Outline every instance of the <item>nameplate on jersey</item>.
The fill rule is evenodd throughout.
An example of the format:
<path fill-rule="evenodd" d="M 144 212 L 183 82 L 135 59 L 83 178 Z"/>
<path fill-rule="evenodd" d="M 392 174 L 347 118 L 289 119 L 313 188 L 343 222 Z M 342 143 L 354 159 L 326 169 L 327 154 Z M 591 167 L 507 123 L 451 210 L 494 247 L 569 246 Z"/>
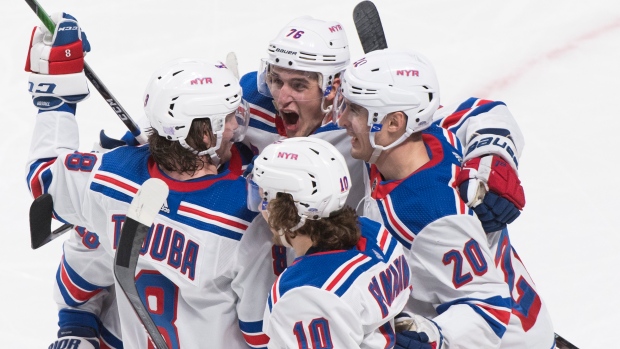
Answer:
<path fill-rule="evenodd" d="M 199 281 L 200 270 L 199 255 L 203 249 L 200 240 L 193 236 L 178 225 L 163 220 L 158 217 L 147 234 L 144 242 L 140 251 L 140 258 L 148 259 L 150 262 L 169 270 L 179 277 L 178 279 L 185 280 L 192 284 L 197 285 Z M 108 233 L 113 239 L 113 247 L 116 251 L 119 242 L 123 223 L 125 222 L 126 217 L 124 212 L 111 213 L 108 224 Z"/>

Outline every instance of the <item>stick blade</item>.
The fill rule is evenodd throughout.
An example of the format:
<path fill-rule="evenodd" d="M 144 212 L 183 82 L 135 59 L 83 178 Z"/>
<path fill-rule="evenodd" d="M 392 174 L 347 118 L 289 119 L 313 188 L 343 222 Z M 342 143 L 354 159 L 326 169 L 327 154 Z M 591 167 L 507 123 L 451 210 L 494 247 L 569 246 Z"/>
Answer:
<path fill-rule="evenodd" d="M 65 224 L 53 231 L 51 229 L 53 209 L 53 199 L 51 195 L 46 193 L 34 200 L 30 207 L 29 214 L 30 236 L 32 249 L 37 249 L 60 236 L 73 227 L 71 224 Z"/>
<path fill-rule="evenodd" d="M 387 42 L 384 33 L 383 28 L 379 14 L 375 4 L 370 1 L 366 0 L 356 5 L 353 11 L 353 18 L 357 33 L 365 53 L 377 50 L 381 50 L 387 48 Z"/>
<path fill-rule="evenodd" d="M 51 240 L 51 228 L 53 205 L 53 200 L 51 195 L 46 193 L 40 196 L 34 200 L 30 207 L 29 214 L 29 219 L 31 242 L 32 249 L 36 249 L 40 247 Z"/>

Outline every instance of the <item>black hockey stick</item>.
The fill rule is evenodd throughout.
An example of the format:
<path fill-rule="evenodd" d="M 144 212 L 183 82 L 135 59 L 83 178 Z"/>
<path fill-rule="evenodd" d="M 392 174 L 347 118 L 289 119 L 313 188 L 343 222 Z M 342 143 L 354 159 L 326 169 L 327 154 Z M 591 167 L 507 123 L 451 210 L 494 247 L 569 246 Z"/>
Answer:
<path fill-rule="evenodd" d="M 74 226 L 70 224 L 65 224 L 53 231 L 51 229 L 53 205 L 53 200 L 50 194 L 46 193 L 34 200 L 30 207 L 29 214 L 31 245 L 32 249 L 37 249 L 42 246 L 62 235 Z"/>
<path fill-rule="evenodd" d="M 579 349 L 578 347 L 573 344 L 569 342 L 561 336 L 556 333 L 555 332 L 556 349 Z"/>
<path fill-rule="evenodd" d="M 375 4 L 367 0 L 361 2 L 356 5 L 353 11 L 353 18 L 357 33 L 363 48 L 364 53 L 387 48 L 387 43 L 379 14 Z"/>
<path fill-rule="evenodd" d="M 144 144 L 147 142 L 147 138 L 142 132 L 140 128 L 98 77 L 86 62 L 84 62 L 84 71 L 86 76 L 93 86 L 98 90 L 100 94 L 106 101 L 112 109 L 133 135 L 137 139 L 139 143 Z M 37 1 L 38 0 L 25 0 L 26 2 L 35 13 L 49 31 L 53 33 L 55 29 L 55 24 L 49 16 Z"/>
<path fill-rule="evenodd" d="M 119 242 L 115 257 L 114 268 L 115 277 L 140 320 L 146 329 L 150 338 L 157 349 L 168 349 L 166 342 L 154 323 L 138 293 L 135 283 L 135 276 L 138 259 L 142 245 L 155 217 L 164 203 L 169 191 L 167 186 L 162 180 L 151 178 L 142 184 L 141 188 L 133 199 L 122 228 Z"/>

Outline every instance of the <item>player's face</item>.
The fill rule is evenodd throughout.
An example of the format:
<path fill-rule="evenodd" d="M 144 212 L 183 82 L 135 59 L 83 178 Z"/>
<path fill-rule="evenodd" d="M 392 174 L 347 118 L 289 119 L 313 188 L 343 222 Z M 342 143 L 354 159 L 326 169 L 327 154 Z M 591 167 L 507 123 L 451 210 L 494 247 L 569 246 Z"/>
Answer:
<path fill-rule="evenodd" d="M 353 158 L 368 161 L 372 155 L 373 149 L 370 143 L 369 137 L 370 127 L 367 123 L 368 121 L 368 110 L 365 108 L 345 100 L 346 106 L 339 115 L 338 120 L 339 126 L 346 129 L 347 133 L 351 138 L 351 155 Z"/>
<path fill-rule="evenodd" d="M 314 130 L 320 126 L 324 117 L 321 107 L 323 94 L 319 85 L 318 74 L 282 68 L 274 66 L 269 74 L 268 85 L 278 112 L 283 121 L 287 137 L 300 137 L 310 135 Z"/>
<path fill-rule="evenodd" d="M 220 162 L 223 163 L 229 161 L 231 157 L 231 148 L 233 143 L 234 133 L 239 126 L 237 119 L 234 112 L 227 115 L 226 118 L 224 130 L 222 136 L 222 140 L 219 148 L 216 153 L 220 159 Z"/>

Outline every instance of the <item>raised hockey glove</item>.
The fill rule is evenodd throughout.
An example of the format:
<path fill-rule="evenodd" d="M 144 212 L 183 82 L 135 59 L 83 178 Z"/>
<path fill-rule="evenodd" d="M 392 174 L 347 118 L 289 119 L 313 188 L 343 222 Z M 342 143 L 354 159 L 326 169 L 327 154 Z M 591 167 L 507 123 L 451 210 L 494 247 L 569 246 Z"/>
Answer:
<path fill-rule="evenodd" d="M 58 332 L 58 339 L 49 346 L 48 349 L 58 349 L 62 348 L 71 349 L 99 349 L 100 347 L 99 341 L 94 330 L 89 327 L 76 326 L 62 327 Z"/>
<path fill-rule="evenodd" d="M 481 222 L 485 232 L 490 233 L 503 229 L 508 224 L 512 223 L 519 215 L 525 204 L 525 200 L 523 188 L 516 172 L 507 162 L 497 155 L 488 155 L 469 160 L 464 162 L 461 170 L 456 179 L 456 184 L 461 198 L 467 205 L 473 209 Z"/>
<path fill-rule="evenodd" d="M 395 349 L 442 349 L 443 345 L 443 337 L 440 329 L 435 322 L 418 315 L 404 312 L 396 316 L 395 320 L 396 334 L 396 340 Z"/>
<path fill-rule="evenodd" d="M 53 34 L 44 26 L 35 27 L 32 33 L 25 70 L 32 73 L 29 78 L 29 91 L 33 97 L 33 102 L 39 109 L 46 110 L 56 109 L 65 103 L 77 103 L 87 98 L 89 94 L 87 80 L 83 71 L 85 53 L 90 51 L 90 45 L 85 34 L 81 30 L 76 19 L 70 15 L 63 13 L 55 13 L 50 17 L 57 24 Z"/>

